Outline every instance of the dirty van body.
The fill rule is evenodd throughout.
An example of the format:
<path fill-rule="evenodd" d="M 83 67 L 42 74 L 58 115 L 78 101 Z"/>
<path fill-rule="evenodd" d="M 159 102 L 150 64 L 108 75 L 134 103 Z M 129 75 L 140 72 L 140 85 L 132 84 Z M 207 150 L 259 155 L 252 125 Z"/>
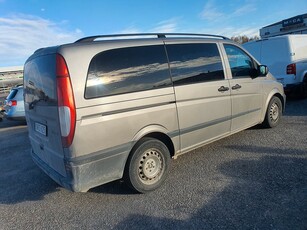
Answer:
<path fill-rule="evenodd" d="M 237 44 L 222 36 L 187 34 L 135 34 L 123 39 L 118 39 L 119 35 L 97 36 L 80 39 L 75 43 L 40 49 L 35 52 L 25 63 L 24 73 L 25 107 L 33 158 L 40 168 L 58 183 L 68 189 L 77 192 L 85 192 L 94 187 L 122 178 L 136 191 L 144 193 L 157 189 L 165 180 L 168 173 L 171 159 L 206 144 L 261 123 L 267 127 L 275 127 L 280 121 L 285 102 L 285 97 L 282 86 L 268 71 L 266 66 L 260 65 Z"/>

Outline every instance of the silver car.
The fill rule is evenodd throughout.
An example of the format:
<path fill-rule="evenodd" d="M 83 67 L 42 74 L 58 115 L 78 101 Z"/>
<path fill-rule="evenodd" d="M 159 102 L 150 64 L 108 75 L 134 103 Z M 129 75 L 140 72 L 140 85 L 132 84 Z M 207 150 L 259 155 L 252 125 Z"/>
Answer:
<path fill-rule="evenodd" d="M 24 121 L 26 120 L 25 115 L 24 101 L 23 92 L 23 86 L 19 86 L 11 89 L 11 90 L 5 101 L 4 106 L 4 117 L 9 120 L 20 120 Z"/>
<path fill-rule="evenodd" d="M 169 171 L 171 159 L 196 148 L 258 124 L 268 127 L 273 127 L 279 124 L 285 103 L 285 97 L 283 88 L 268 71 L 267 67 L 258 63 L 252 56 L 239 45 L 224 37 L 215 35 L 183 34 L 130 34 L 87 37 L 70 44 L 40 49 L 35 52 L 26 62 L 24 70 L 25 106 L 33 159 L 48 175 L 61 185 L 73 191 L 85 192 L 91 188 L 122 178 L 136 191 L 145 193 L 161 187 Z"/>

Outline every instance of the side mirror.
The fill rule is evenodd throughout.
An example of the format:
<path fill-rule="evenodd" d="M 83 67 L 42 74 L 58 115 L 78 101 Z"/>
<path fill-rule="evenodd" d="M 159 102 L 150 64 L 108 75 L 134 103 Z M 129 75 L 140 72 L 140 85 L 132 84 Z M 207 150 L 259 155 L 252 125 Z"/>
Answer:
<path fill-rule="evenodd" d="M 268 67 L 265 65 L 261 65 L 257 66 L 257 69 L 251 69 L 250 74 L 251 78 L 254 79 L 260 76 L 266 76 L 268 73 Z"/>
<path fill-rule="evenodd" d="M 260 65 L 259 64 L 258 69 L 259 76 L 266 76 L 267 75 L 269 71 L 268 72 L 268 67 L 265 65 Z"/>

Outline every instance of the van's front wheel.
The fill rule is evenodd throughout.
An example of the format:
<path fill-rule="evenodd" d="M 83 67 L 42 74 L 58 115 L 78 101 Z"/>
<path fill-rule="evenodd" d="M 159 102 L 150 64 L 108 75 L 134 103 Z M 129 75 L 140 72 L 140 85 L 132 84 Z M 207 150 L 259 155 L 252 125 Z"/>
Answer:
<path fill-rule="evenodd" d="M 165 180 L 167 176 L 169 170 L 170 158 L 170 154 L 168 149 L 165 144 L 158 140 L 153 138 L 143 138 L 133 149 L 129 157 L 127 162 L 124 176 L 126 181 L 130 187 L 141 193 L 146 193 L 154 190 L 161 186 Z"/>
<path fill-rule="evenodd" d="M 262 125 L 267 128 L 272 128 L 276 126 L 280 123 L 281 115 L 282 117 L 282 105 L 281 101 L 278 97 L 274 96 L 273 96 L 268 105 L 268 107 L 266 113 L 265 119 Z"/>

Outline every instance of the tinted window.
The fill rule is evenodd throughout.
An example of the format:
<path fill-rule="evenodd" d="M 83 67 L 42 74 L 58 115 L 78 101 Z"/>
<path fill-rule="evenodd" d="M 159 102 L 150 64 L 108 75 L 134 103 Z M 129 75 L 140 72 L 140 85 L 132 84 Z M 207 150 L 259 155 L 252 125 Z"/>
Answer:
<path fill-rule="evenodd" d="M 255 69 L 254 66 L 252 59 L 242 50 L 239 47 L 232 45 L 225 44 L 224 46 L 227 55 L 231 70 L 233 79 L 234 78 L 238 78 L 251 77 L 251 71 Z"/>
<path fill-rule="evenodd" d="M 57 105 L 56 76 L 55 72 L 56 68 L 56 59 L 54 54 L 50 55 L 40 56 L 26 62 L 24 70 L 24 79 L 25 101 L 28 103 L 34 103 L 40 105 Z"/>
<path fill-rule="evenodd" d="M 216 44 L 212 43 L 206 44 L 181 44 L 167 45 L 167 50 L 170 62 L 171 71 L 173 80 L 175 85 L 194 83 L 201 82 L 219 80 L 223 80 L 224 78 L 223 68 L 221 58 Z"/>
<path fill-rule="evenodd" d="M 157 45 L 155 46 L 133 47 L 110 50 L 100 53 L 93 58 L 90 64 L 86 86 L 85 98 L 91 98 L 120 94 L 145 90 L 155 89 L 162 87 L 169 86 L 171 83 L 165 50 L 163 45 Z"/>

